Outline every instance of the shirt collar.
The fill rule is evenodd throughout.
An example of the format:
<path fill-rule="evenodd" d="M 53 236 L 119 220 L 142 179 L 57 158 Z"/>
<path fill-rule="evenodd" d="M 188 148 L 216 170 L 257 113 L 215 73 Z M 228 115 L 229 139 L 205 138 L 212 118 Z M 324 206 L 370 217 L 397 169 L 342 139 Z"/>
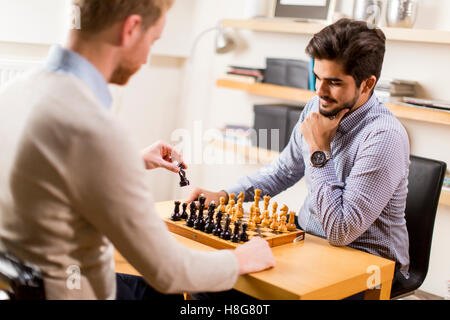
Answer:
<path fill-rule="evenodd" d="M 368 101 L 356 110 L 349 114 L 344 117 L 340 123 L 338 130 L 339 133 L 344 134 L 348 132 L 364 119 L 368 113 L 376 103 L 377 102 L 377 98 L 374 93 L 368 100 Z"/>
<path fill-rule="evenodd" d="M 46 67 L 49 71 L 67 74 L 71 74 L 78 78 L 86 84 L 105 108 L 110 109 L 112 104 L 112 97 L 105 79 L 95 66 L 86 59 L 73 51 L 65 49 L 58 45 L 56 45 L 51 48 L 45 64 Z"/>

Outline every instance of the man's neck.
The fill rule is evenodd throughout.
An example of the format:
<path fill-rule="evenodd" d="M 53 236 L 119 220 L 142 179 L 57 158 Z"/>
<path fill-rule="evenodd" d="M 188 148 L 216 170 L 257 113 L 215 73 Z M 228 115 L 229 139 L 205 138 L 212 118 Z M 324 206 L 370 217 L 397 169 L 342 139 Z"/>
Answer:
<path fill-rule="evenodd" d="M 79 36 L 71 36 L 65 46 L 66 49 L 73 51 L 83 57 L 96 67 L 99 72 L 104 76 L 105 80 L 109 83 L 115 68 L 116 55 L 111 45 L 107 43 L 97 39 L 84 39 Z"/>
<path fill-rule="evenodd" d="M 364 94 L 360 95 L 359 99 L 357 101 L 351 111 L 352 112 L 356 111 L 358 109 L 364 105 L 369 101 L 372 96 L 373 93 L 368 93 L 370 94 Z"/>

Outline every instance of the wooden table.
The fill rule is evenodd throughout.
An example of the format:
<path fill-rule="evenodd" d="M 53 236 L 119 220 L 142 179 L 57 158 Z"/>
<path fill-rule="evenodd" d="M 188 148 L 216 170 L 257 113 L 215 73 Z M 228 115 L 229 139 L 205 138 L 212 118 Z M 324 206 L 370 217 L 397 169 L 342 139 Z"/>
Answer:
<path fill-rule="evenodd" d="M 365 299 L 377 299 L 386 300 L 390 298 L 391 285 L 394 273 L 395 262 L 390 260 L 347 247 L 333 247 L 324 239 L 306 233 L 306 239 L 302 242 L 283 245 L 272 249 L 276 260 L 276 266 L 268 270 L 239 277 L 234 287 L 235 289 L 259 299 L 273 300 L 280 299 L 341 299 L 366 290 Z M 116 272 L 138 275 L 140 274 L 117 252 L 115 254 Z M 189 239 L 174 234 L 177 240 L 188 248 L 205 251 L 214 251 L 215 249 Z M 166 217 L 173 209 L 173 201 L 156 203 L 157 210 L 162 217 Z M 378 285 L 378 289 L 368 290 L 368 286 Z"/>

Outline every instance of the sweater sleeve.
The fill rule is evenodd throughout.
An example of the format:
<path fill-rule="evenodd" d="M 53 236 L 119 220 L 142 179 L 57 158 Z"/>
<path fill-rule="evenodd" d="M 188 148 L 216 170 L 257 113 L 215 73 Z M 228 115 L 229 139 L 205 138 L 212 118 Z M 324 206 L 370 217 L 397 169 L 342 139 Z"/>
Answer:
<path fill-rule="evenodd" d="M 238 278 L 238 261 L 231 250 L 222 250 L 211 252 L 202 252 L 189 249 L 178 243 L 157 213 L 149 192 L 145 184 L 145 169 L 137 148 L 132 143 L 128 133 L 116 122 L 110 121 L 98 121 L 95 129 L 87 130 L 75 136 L 72 142 L 73 147 L 68 160 L 68 167 L 71 171 L 69 176 L 71 192 L 77 211 L 88 221 L 111 241 L 118 250 L 143 276 L 152 287 L 161 292 L 168 293 L 211 291 L 221 291 L 231 289 Z"/>

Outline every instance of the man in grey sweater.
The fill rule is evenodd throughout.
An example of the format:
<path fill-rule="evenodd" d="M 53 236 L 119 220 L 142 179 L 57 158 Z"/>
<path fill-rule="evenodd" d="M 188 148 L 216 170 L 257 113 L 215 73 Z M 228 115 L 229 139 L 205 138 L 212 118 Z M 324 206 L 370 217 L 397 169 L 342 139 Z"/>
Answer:
<path fill-rule="evenodd" d="M 177 242 L 158 215 L 144 180 L 145 169 L 162 167 L 175 172 L 179 170 L 171 159 L 179 156 L 165 143 L 157 143 L 142 151 L 138 150 L 126 129 L 108 113 L 112 100 L 107 84 L 112 83 L 124 86 L 146 61 L 152 44 L 160 37 L 164 28 L 166 14 L 174 0 L 77 0 L 73 3 L 80 8 L 81 29 L 71 31 L 66 47 L 53 47 L 44 66 L 16 80 L 0 92 L 0 138 L 3 144 L 0 162 L 0 241 L 7 251 L 21 259 L 36 265 L 42 269 L 47 299 L 113 299 L 117 297 L 133 298 L 120 291 L 128 285 L 121 282 L 124 278 L 116 278 L 113 253 L 115 247 L 143 276 L 143 280 L 158 292 L 167 294 L 187 292 L 231 290 L 239 275 L 262 270 L 274 266 L 275 260 L 265 240 L 256 239 L 234 250 L 221 250 L 213 252 L 200 252 L 188 249 Z M 72 282 L 74 273 L 79 276 L 79 281 Z"/>

